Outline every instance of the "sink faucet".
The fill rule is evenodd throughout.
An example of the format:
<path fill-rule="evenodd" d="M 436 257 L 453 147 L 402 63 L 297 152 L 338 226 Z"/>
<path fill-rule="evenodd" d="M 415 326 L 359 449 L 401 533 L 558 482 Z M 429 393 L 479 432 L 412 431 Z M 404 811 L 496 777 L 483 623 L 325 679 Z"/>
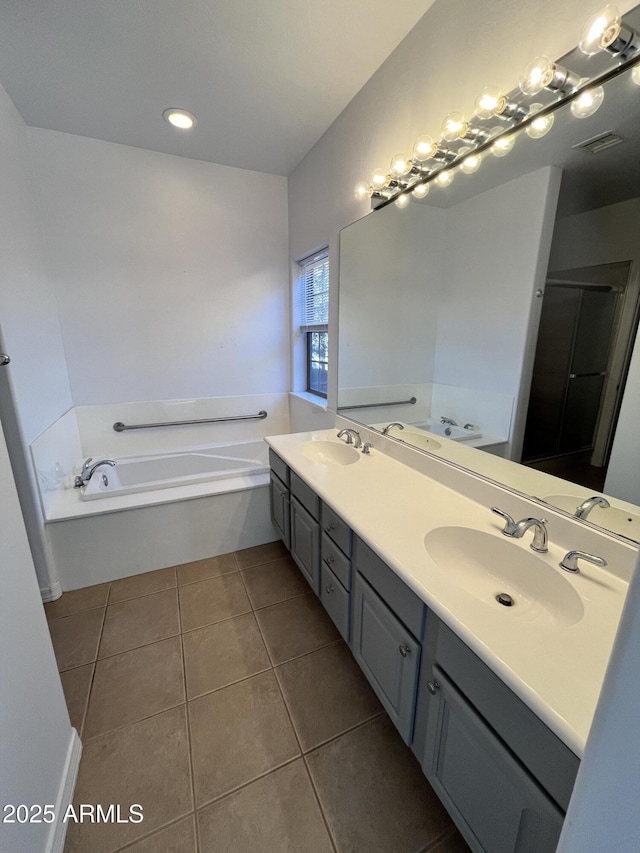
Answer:
<path fill-rule="evenodd" d="M 598 496 L 593 496 L 582 502 L 575 510 L 574 515 L 577 518 L 586 519 L 591 510 L 596 506 L 599 506 L 604 509 L 609 508 L 611 504 L 605 498 Z"/>
<path fill-rule="evenodd" d="M 389 434 L 390 430 L 394 427 L 396 427 L 401 430 L 405 429 L 404 428 L 404 425 L 398 422 L 393 422 L 384 427 L 383 431 L 381 432 L 385 435 Z"/>
<path fill-rule="evenodd" d="M 514 532 L 510 535 L 519 540 L 529 528 L 534 528 L 534 536 L 530 548 L 535 551 L 541 553 L 547 552 L 548 534 L 546 526 L 546 519 L 525 518 L 516 523 Z"/>
<path fill-rule="evenodd" d="M 76 476 L 74 483 L 75 487 L 79 488 L 85 485 L 91 478 L 96 469 L 104 465 L 115 466 L 116 462 L 110 459 L 103 459 L 91 464 L 93 461 L 92 457 L 88 457 L 83 464 L 80 475 Z"/>
<path fill-rule="evenodd" d="M 452 426 L 458 426 L 457 422 L 454 420 L 450 418 L 443 416 L 440 419 L 440 423 L 443 424 L 448 424 Z"/>
<path fill-rule="evenodd" d="M 559 565 L 563 570 L 573 573 L 578 573 L 580 570 L 578 566 L 578 559 L 581 559 L 601 567 L 605 567 L 608 563 L 603 558 L 578 550 L 572 550 L 566 553 Z"/>
<path fill-rule="evenodd" d="M 360 433 L 354 429 L 345 428 L 337 433 L 337 437 L 341 438 L 346 434 L 346 444 L 354 444 L 355 448 L 360 448 L 362 444 Z"/>

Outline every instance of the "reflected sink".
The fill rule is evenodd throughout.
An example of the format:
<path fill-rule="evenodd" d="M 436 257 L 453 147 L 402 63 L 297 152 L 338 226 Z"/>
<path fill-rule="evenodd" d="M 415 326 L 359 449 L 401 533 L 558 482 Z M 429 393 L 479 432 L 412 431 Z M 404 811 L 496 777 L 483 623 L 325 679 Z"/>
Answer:
<path fill-rule="evenodd" d="M 356 449 L 341 442 L 325 441 L 308 441 L 301 445 L 301 451 L 304 457 L 310 461 L 324 465 L 336 465 L 343 466 L 355 463 L 360 459 L 360 455 Z"/>
<path fill-rule="evenodd" d="M 397 438 L 406 443 L 425 450 L 434 451 L 441 448 L 441 443 L 435 439 L 425 434 L 423 431 L 415 430 L 405 427 L 402 432 L 398 431 L 394 432 L 392 437 Z"/>
<path fill-rule="evenodd" d="M 497 616 L 556 626 L 569 626 L 579 621 L 585 613 L 582 600 L 569 581 L 563 577 L 560 569 L 550 565 L 531 551 L 499 536 L 468 528 L 452 526 L 438 528 L 428 533 L 424 540 L 424 546 L 440 571 L 457 584 L 467 593 L 494 610 Z M 505 606 L 496 600 L 496 596 L 505 593 L 513 599 L 513 606 Z"/>
<path fill-rule="evenodd" d="M 605 509 L 599 506 L 593 507 L 589 512 L 586 520 L 612 531 L 626 536 L 635 540 L 640 540 L 640 515 L 623 510 L 612 505 Z M 574 495 L 557 494 L 543 497 L 542 500 L 551 505 L 574 515 L 576 509 L 589 494 L 581 498 Z"/>

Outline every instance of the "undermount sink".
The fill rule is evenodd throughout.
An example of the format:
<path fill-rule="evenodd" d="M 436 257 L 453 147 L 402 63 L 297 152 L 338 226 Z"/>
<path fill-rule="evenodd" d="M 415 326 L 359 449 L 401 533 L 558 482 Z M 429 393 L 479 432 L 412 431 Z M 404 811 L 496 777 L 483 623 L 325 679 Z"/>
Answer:
<path fill-rule="evenodd" d="M 586 520 L 612 531 L 640 541 L 640 515 L 623 510 L 612 505 L 606 509 L 595 505 L 589 512 Z M 542 500 L 557 508 L 574 514 L 577 508 L 588 495 L 582 498 L 574 495 L 556 494 L 543 497 Z"/>
<path fill-rule="evenodd" d="M 561 575 L 561 571 L 529 550 L 525 550 L 518 544 L 495 535 L 469 528 L 451 526 L 438 528 L 425 535 L 424 546 L 440 571 L 444 572 L 449 580 L 454 580 L 465 592 L 494 610 L 497 616 L 550 625 L 567 626 L 575 624 L 584 616 L 582 600 L 569 581 Z"/>
<path fill-rule="evenodd" d="M 324 465 L 335 465 L 344 466 L 352 464 L 356 462 L 360 459 L 360 455 L 354 447 L 338 442 L 320 440 L 318 441 L 308 441 L 301 445 L 301 451 L 303 456 L 310 461 Z"/>

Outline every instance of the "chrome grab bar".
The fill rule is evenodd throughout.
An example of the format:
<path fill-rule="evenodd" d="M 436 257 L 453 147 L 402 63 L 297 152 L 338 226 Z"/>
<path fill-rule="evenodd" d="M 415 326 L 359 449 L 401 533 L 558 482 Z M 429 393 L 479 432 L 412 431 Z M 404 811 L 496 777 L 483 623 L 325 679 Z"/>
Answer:
<path fill-rule="evenodd" d="M 417 397 L 413 397 L 408 400 L 384 402 L 379 403 L 363 404 L 344 406 L 339 406 L 337 411 L 381 407 L 389 406 L 393 405 L 416 404 L 417 400 Z"/>
<path fill-rule="evenodd" d="M 267 417 L 267 411 L 261 410 L 258 414 L 205 419 L 198 419 L 181 421 L 127 425 L 121 422 L 117 422 L 113 424 L 114 431 L 121 432 L 127 430 L 144 429 L 175 426 L 200 424 L 253 419 L 263 419 Z"/>
<path fill-rule="evenodd" d="M 5 366 L 9 364 L 11 360 L 9 355 L 4 353 L 0 353 L 0 366 Z"/>

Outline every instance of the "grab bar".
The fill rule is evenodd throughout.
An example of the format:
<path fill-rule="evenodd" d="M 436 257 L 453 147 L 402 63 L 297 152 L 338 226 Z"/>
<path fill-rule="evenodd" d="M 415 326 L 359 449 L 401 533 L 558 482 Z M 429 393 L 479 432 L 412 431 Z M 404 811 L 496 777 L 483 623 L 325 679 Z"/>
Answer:
<path fill-rule="evenodd" d="M 345 406 L 339 406 L 337 411 L 369 408 L 391 406 L 393 405 L 416 404 L 417 398 L 412 396 L 409 400 L 397 401 L 393 401 L 381 403 L 362 404 Z"/>
<path fill-rule="evenodd" d="M 132 425 L 126 425 L 120 421 L 113 424 L 113 429 L 118 432 L 129 430 L 155 428 L 162 427 L 199 424 L 212 423 L 227 421 L 233 421 L 253 419 L 263 419 L 267 417 L 267 411 L 261 410 L 257 415 L 249 415 L 204 419 L 156 423 L 151 423 Z"/>

